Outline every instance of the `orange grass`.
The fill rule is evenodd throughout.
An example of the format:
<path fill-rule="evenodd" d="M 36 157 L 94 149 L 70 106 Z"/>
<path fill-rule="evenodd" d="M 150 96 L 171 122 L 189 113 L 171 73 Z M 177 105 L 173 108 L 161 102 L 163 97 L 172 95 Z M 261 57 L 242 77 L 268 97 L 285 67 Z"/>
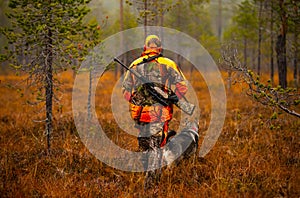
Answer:
<path fill-rule="evenodd" d="M 133 173 L 120 171 L 112 168 L 101 162 L 91 155 L 80 140 L 72 117 L 71 104 L 71 95 L 73 79 L 69 71 L 58 75 L 63 83 L 61 90 L 63 94 L 60 103 L 61 107 L 55 106 L 54 115 L 54 131 L 52 135 L 52 151 L 50 155 L 45 155 L 46 143 L 43 123 L 32 121 L 42 119 L 44 112 L 36 112 L 44 106 L 35 107 L 26 104 L 26 100 L 33 100 L 29 89 L 24 91 L 23 97 L 13 88 L 6 86 L 20 80 L 21 77 L 7 76 L 0 76 L 0 91 L 1 95 L 0 112 L 0 191 L 1 197 L 152 197 L 156 195 L 160 197 L 300 197 L 300 157 L 299 153 L 300 147 L 299 133 L 300 129 L 300 120 L 282 113 L 277 120 L 270 120 L 271 110 L 252 101 L 242 93 L 242 87 L 234 86 L 227 97 L 227 114 L 222 133 L 212 151 L 203 158 L 184 161 L 171 169 L 164 169 L 159 188 L 143 192 L 143 173 Z M 102 104 L 96 107 L 99 121 L 111 139 L 116 140 L 117 136 L 116 131 L 121 131 L 118 135 L 118 144 L 122 147 L 135 150 L 137 146 L 136 139 L 122 132 L 114 120 L 110 108 L 110 95 L 115 81 L 112 73 L 106 73 L 101 80 L 103 87 L 97 89 L 96 103 Z M 206 87 L 199 74 L 193 74 L 193 80 L 192 84 L 198 95 L 201 111 L 200 132 L 205 131 L 209 125 L 210 113 L 210 98 Z M 278 127 L 270 131 L 270 124 Z"/>

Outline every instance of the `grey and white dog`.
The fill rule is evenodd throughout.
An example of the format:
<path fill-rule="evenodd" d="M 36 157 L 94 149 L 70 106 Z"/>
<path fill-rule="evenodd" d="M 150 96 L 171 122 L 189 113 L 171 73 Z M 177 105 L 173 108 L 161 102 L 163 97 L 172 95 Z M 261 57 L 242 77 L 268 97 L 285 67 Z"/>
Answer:
<path fill-rule="evenodd" d="M 181 132 L 175 135 L 171 138 L 168 141 L 168 142 L 163 150 L 163 160 L 165 165 L 170 165 L 171 163 L 178 164 L 182 159 L 186 159 L 196 154 L 196 152 L 198 145 L 199 138 L 198 129 L 198 122 L 193 121 L 189 121 L 185 126 Z M 174 133 L 175 132 L 171 132 L 171 134 Z"/>

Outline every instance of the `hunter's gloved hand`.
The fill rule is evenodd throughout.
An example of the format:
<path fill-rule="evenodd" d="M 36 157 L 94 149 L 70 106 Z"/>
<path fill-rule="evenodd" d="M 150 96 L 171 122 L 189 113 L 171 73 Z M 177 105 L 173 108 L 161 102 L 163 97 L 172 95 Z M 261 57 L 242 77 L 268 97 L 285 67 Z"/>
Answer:
<path fill-rule="evenodd" d="M 169 96 L 168 99 L 169 101 L 173 103 L 173 104 L 178 102 L 179 100 L 176 94 L 173 94 Z"/>

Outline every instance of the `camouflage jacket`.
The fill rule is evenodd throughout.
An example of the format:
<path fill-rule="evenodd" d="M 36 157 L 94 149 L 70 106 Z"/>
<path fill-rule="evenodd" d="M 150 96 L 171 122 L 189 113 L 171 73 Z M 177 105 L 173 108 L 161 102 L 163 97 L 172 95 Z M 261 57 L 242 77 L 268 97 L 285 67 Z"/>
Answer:
<path fill-rule="evenodd" d="M 171 120 L 173 111 L 173 106 L 171 105 L 164 107 L 156 102 L 147 91 L 143 83 L 138 80 L 133 74 L 127 71 L 122 85 L 124 97 L 130 102 L 130 109 L 132 118 L 141 122 L 155 122 L 162 121 Z M 142 75 L 149 81 L 159 85 L 164 86 L 171 88 L 175 87 L 174 93 L 180 98 L 187 92 L 186 79 L 175 62 L 165 57 L 159 57 L 152 61 L 140 64 L 143 60 L 158 54 L 156 53 L 150 53 L 150 54 L 142 56 L 134 61 L 130 64 L 130 69 L 135 70 Z"/>

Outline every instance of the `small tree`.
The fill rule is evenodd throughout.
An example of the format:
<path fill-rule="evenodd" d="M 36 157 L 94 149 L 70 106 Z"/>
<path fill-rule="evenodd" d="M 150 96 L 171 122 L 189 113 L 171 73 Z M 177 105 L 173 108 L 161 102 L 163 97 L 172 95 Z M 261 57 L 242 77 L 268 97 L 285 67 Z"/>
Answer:
<path fill-rule="evenodd" d="M 137 20 L 139 23 L 144 25 L 144 32 L 146 38 L 148 31 L 146 26 L 163 26 L 164 24 L 164 17 L 165 13 L 169 11 L 173 8 L 178 4 L 178 2 L 173 0 L 167 0 L 163 1 L 157 0 L 127 0 L 126 3 L 130 4 L 128 5 L 133 5 L 138 11 L 139 16 L 138 14 Z"/>
<path fill-rule="evenodd" d="M 56 71 L 63 70 L 72 65 L 72 60 L 85 54 L 88 51 L 84 47 L 82 41 L 88 29 L 83 23 L 83 19 L 90 10 L 86 7 L 88 0 L 30 0 L 26 1 L 10 0 L 9 5 L 10 10 L 7 15 L 11 24 L 11 28 L 2 28 L 1 31 L 7 38 L 9 45 L 6 47 L 7 53 L 1 56 L 2 60 L 9 60 L 15 69 L 19 69 L 29 74 L 29 79 L 45 92 L 39 98 L 40 102 L 45 102 L 46 117 L 45 121 L 46 125 L 47 147 L 47 151 L 50 152 L 50 142 L 53 129 L 53 105 L 55 81 L 53 76 Z"/>
<path fill-rule="evenodd" d="M 237 79 L 234 81 L 245 82 L 248 86 L 247 94 L 255 100 L 266 106 L 271 107 L 275 109 L 277 108 L 289 114 L 300 118 L 300 112 L 299 107 L 300 101 L 300 97 L 299 93 L 296 88 L 284 88 L 280 86 L 273 87 L 270 79 L 267 83 L 262 82 L 259 75 L 254 72 L 245 65 L 241 63 L 238 51 L 234 44 L 229 44 L 224 46 L 222 50 L 222 65 L 233 72 L 236 72 L 240 74 L 241 79 Z M 274 111 L 273 117 L 274 119 L 277 115 L 276 111 Z"/>
<path fill-rule="evenodd" d="M 225 39 L 232 40 L 238 40 L 241 44 L 241 48 L 243 48 L 243 64 L 246 65 L 248 64 L 247 60 L 249 56 L 249 44 L 254 43 L 256 42 L 257 38 L 256 30 L 258 29 L 258 20 L 256 11 L 251 1 L 247 0 L 244 0 L 239 6 L 237 11 L 232 20 L 233 20 L 233 25 L 224 33 L 225 35 Z"/>
<path fill-rule="evenodd" d="M 232 24 L 224 32 L 223 37 L 225 41 L 236 42 L 237 44 L 237 48 L 243 51 L 243 65 L 248 65 L 249 63 L 248 59 L 250 54 L 249 51 L 256 51 L 257 47 L 253 47 L 249 44 L 256 43 L 257 37 L 256 31 L 258 26 L 258 20 L 256 11 L 254 6 L 251 1 L 245 0 L 238 5 L 237 10 L 234 15 L 232 19 Z M 231 88 L 232 74 L 232 70 L 228 70 L 228 81 L 227 88 L 229 89 Z M 250 69 L 254 69 L 254 64 L 253 62 Z M 251 55 L 254 56 L 254 54 Z"/>

